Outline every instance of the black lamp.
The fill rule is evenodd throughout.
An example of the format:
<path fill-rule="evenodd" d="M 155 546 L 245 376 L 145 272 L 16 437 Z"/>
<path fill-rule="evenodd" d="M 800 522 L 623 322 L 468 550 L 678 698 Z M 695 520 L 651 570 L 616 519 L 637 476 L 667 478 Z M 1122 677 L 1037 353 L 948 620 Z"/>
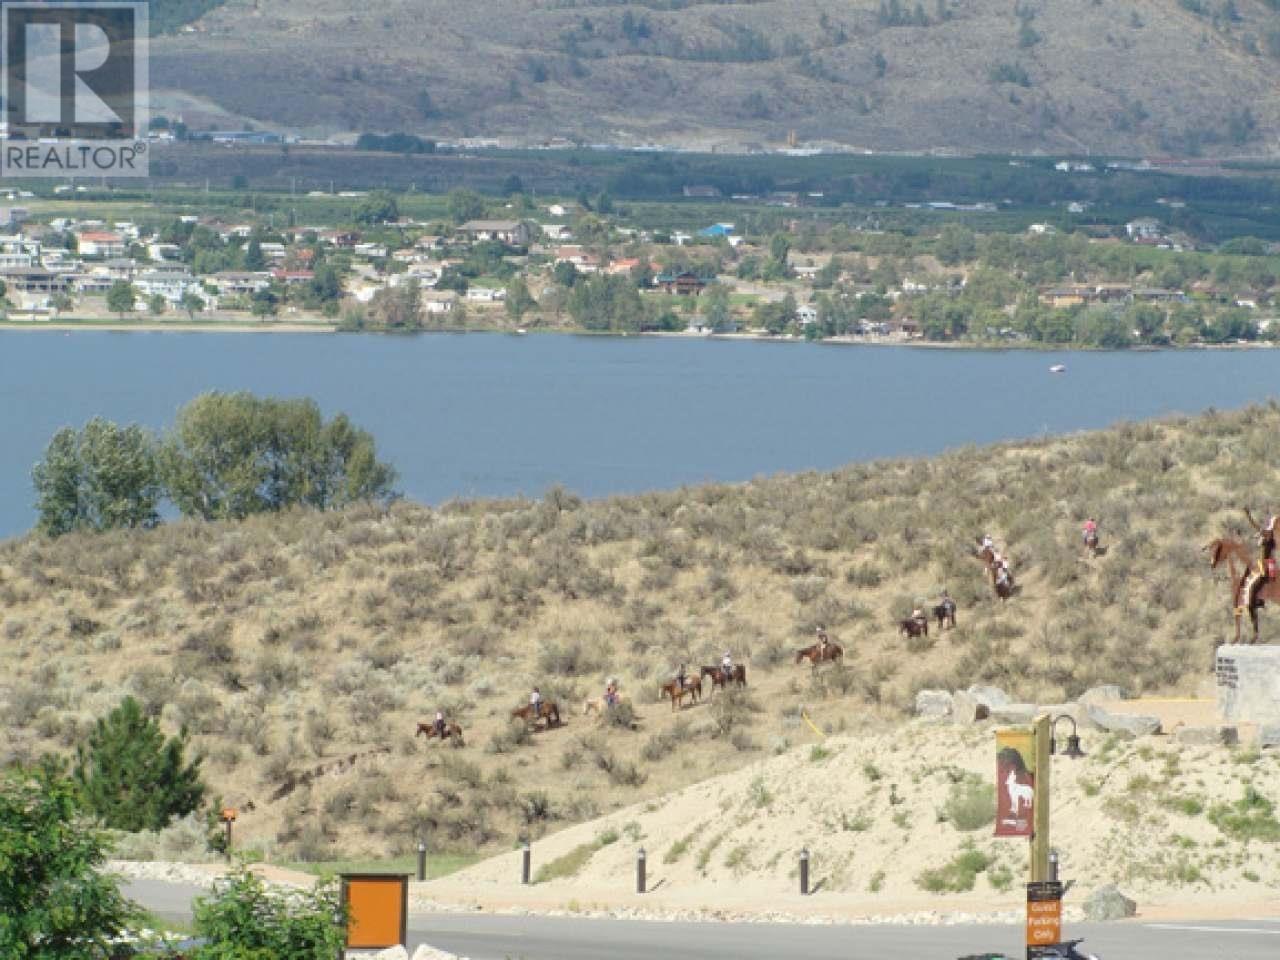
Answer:
<path fill-rule="evenodd" d="M 1072 759 L 1077 759 L 1085 756 L 1080 744 L 1080 739 L 1075 719 L 1069 715 L 1063 714 L 1054 719 L 1051 727 L 1050 750 L 1050 755 L 1056 755 L 1058 742 L 1055 735 L 1057 724 L 1063 720 L 1070 722 L 1072 729 L 1071 734 L 1067 737 L 1066 744 L 1063 754 Z"/>

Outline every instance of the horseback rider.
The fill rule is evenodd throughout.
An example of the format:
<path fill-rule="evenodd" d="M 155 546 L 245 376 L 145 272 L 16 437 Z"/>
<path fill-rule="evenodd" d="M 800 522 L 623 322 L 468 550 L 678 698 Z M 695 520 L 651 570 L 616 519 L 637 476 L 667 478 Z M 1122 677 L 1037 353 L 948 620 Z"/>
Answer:
<path fill-rule="evenodd" d="M 532 691 L 529 702 L 533 712 L 534 720 L 540 718 L 543 701 L 539 688 L 535 686 Z"/>
<path fill-rule="evenodd" d="M 674 678 L 678 689 L 683 690 L 687 685 L 687 665 L 681 662 Z"/>
<path fill-rule="evenodd" d="M 993 564 L 996 571 L 996 578 L 997 584 L 1002 584 L 1006 585 L 1010 582 L 1011 574 L 1007 559 L 999 554 L 994 555 Z"/>
<path fill-rule="evenodd" d="M 954 601 L 950 596 L 948 590 L 945 589 L 942 591 L 940 604 L 945 616 L 953 616 L 956 605 Z"/>
<path fill-rule="evenodd" d="M 607 682 L 604 697 L 605 706 L 611 707 L 616 706 L 618 701 L 617 683 L 616 678 L 610 677 Z"/>
<path fill-rule="evenodd" d="M 919 626 L 925 625 L 927 621 L 924 612 L 920 607 L 916 607 L 912 613 L 911 619 Z"/>
<path fill-rule="evenodd" d="M 818 640 L 820 659 L 826 659 L 830 643 L 829 638 L 823 626 L 817 626 L 816 631 Z"/>
<path fill-rule="evenodd" d="M 1082 532 L 1084 543 L 1088 545 L 1091 539 L 1097 540 L 1098 534 L 1098 525 L 1095 518 L 1089 517 L 1084 523 Z"/>
<path fill-rule="evenodd" d="M 994 541 L 992 537 L 989 533 L 984 533 L 981 539 L 981 550 L 990 551 L 995 557 L 996 553 L 994 546 Z"/>
<path fill-rule="evenodd" d="M 443 740 L 445 736 L 445 719 L 442 709 L 437 709 L 433 723 L 433 729 L 436 736 Z"/>
<path fill-rule="evenodd" d="M 726 650 L 722 658 L 721 669 L 724 683 L 727 685 L 733 677 L 733 664 L 730 650 Z"/>

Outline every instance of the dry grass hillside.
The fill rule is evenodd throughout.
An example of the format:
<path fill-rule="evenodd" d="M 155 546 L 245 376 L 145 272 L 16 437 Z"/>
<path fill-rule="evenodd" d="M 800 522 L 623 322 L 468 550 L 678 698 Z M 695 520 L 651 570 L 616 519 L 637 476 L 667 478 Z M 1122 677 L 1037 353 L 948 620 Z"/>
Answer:
<path fill-rule="evenodd" d="M 1262 0 L 1067 0 L 1055 3 L 1000 0 L 784 0 L 660 2 L 481 0 L 390 0 L 355 6 L 335 1 L 231 0 L 195 23 L 196 31 L 157 39 L 152 48 L 153 78 L 162 110 L 183 110 L 199 124 L 201 100 L 261 122 L 322 131 L 405 130 L 432 135 L 496 135 L 651 141 L 702 147 L 783 142 L 791 129 L 803 140 L 837 141 L 874 149 L 1109 151 L 1114 153 L 1273 152 L 1279 147 L 1270 133 L 1280 118 L 1280 13 Z"/>
<path fill-rule="evenodd" d="M 841 470 L 587 502 L 555 489 L 539 501 L 473 502 L 270 516 L 235 524 L 174 523 L 146 532 L 0 543 L 0 757 L 70 750 L 126 691 L 136 695 L 173 730 L 185 723 L 206 755 L 207 780 L 242 811 L 237 841 L 277 855 L 310 858 L 406 851 L 425 832 L 435 849 L 474 850 L 588 819 L 750 763 L 808 737 L 798 713 L 803 704 L 833 732 L 866 717 L 900 718 L 920 689 L 998 683 L 1016 699 L 1052 704 L 1106 681 L 1132 692 L 1192 692 L 1208 672 L 1212 645 L 1230 634 L 1226 583 L 1210 576 L 1200 544 L 1244 523 L 1239 506 L 1275 504 L 1280 407 L 1272 405 L 1041 441 L 962 449 L 934 459 L 881 462 Z M 636 706 L 634 729 L 571 716 L 565 728 L 525 736 L 507 717 L 534 684 L 565 705 L 598 693 L 610 673 Z M 678 662 L 711 663 L 728 646 L 749 669 L 750 692 L 674 713 L 656 694 Z M 894 622 L 946 586 L 959 603 L 959 629 L 906 642 Z M 1022 590 L 1007 604 L 995 602 L 971 544 L 986 529 L 1008 548 Z M 413 740 L 414 723 L 440 704 L 467 729 L 468 747 L 458 750 Z M 814 673 L 791 658 L 821 623 L 847 651 L 845 666 Z M 1086 561 L 1077 538 L 1081 519 L 1092 512 L 1101 519 L 1106 556 Z M 1263 639 L 1280 635 L 1280 623 L 1266 610 Z"/>

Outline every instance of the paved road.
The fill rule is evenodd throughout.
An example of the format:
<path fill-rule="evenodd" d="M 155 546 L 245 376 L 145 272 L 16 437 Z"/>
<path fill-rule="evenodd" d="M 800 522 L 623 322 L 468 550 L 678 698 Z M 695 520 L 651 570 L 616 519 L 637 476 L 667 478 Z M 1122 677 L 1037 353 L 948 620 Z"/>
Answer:
<path fill-rule="evenodd" d="M 1020 926 L 820 926 L 814 925 L 651 923 L 635 921 L 466 915 L 416 915 L 410 918 L 410 950 L 423 942 L 477 960 L 869 960 L 952 960 L 972 954 L 1003 951 L 1010 957 L 1020 957 L 1022 930 Z M 1086 937 L 1086 946 L 1106 960 L 1276 960 L 1280 955 L 1280 920 L 1230 922 L 1075 925 L 1068 934 Z M 166 919 L 189 919 L 193 887 L 155 881 L 135 881 L 124 885 L 125 893 Z"/>

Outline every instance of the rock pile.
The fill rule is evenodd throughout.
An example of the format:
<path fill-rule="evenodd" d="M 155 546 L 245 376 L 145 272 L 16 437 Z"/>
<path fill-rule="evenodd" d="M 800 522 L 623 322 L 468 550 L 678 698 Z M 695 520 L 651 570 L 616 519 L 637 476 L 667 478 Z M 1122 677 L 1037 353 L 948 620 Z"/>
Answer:
<path fill-rule="evenodd" d="M 1083 728 L 1090 728 L 1136 737 L 1153 735 L 1161 732 L 1161 721 L 1157 717 L 1110 712 L 1101 705 L 1124 700 L 1123 691 L 1116 685 L 1106 685 L 1092 688 L 1070 703 L 1046 705 L 1013 701 L 1005 691 L 997 687 L 985 685 L 973 685 L 963 691 L 923 690 L 916 695 L 915 714 L 928 721 L 967 724 L 987 720 L 1013 725 L 1030 724 L 1040 713 L 1071 716 Z M 1216 742 L 1228 742 L 1229 734 L 1215 731 Z"/>

